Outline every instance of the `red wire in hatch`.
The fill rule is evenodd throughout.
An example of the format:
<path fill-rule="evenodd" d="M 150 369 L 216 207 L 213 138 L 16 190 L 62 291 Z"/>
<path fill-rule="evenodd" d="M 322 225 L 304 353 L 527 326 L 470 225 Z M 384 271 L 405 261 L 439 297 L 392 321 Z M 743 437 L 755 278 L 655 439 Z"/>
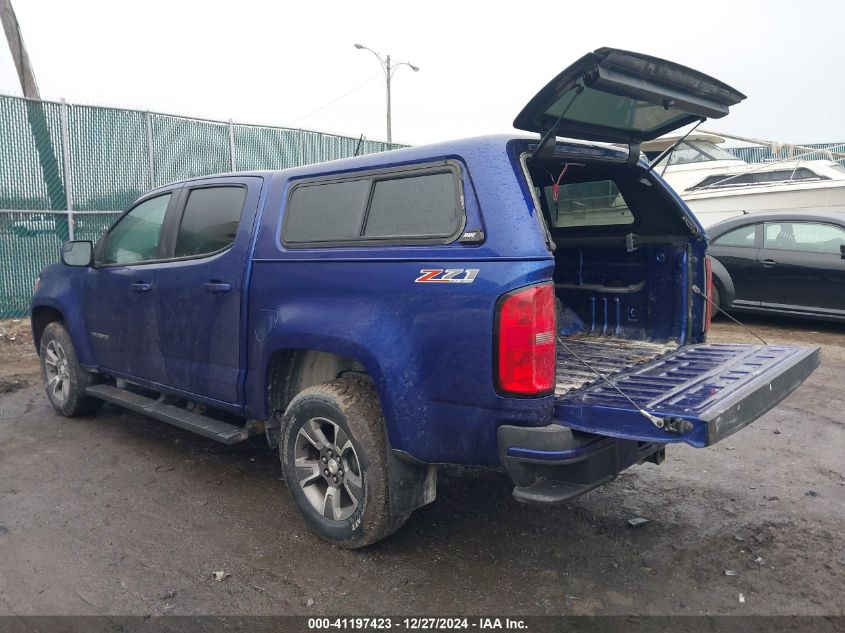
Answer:
<path fill-rule="evenodd" d="M 547 170 L 552 181 L 552 196 L 554 202 L 558 202 L 559 198 L 559 188 L 561 180 L 568 170 L 570 164 L 566 163 L 563 168 L 556 180 L 554 178 Z"/>

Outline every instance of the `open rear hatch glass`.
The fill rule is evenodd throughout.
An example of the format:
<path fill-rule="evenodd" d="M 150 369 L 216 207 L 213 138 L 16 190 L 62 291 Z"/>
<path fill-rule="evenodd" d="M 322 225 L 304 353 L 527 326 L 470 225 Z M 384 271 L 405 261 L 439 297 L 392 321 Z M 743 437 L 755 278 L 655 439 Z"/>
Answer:
<path fill-rule="evenodd" d="M 684 442 L 697 447 L 709 446 L 749 424 L 777 404 L 799 385 L 820 363 L 819 347 L 780 345 L 699 344 L 682 348 L 610 379 L 634 404 L 603 381 L 596 380 L 592 385 L 555 397 L 554 414 L 556 422 L 574 429 L 607 436 L 649 442 Z M 661 429 L 641 413 L 639 409 L 659 418 L 663 425 Z"/>
<path fill-rule="evenodd" d="M 720 118 L 728 114 L 729 108 L 746 97 L 733 88 L 707 75 L 681 65 L 651 56 L 610 48 L 602 48 L 586 55 L 564 70 L 531 99 L 514 121 L 514 127 L 527 131 L 588 140 L 637 145 L 704 118 Z"/>

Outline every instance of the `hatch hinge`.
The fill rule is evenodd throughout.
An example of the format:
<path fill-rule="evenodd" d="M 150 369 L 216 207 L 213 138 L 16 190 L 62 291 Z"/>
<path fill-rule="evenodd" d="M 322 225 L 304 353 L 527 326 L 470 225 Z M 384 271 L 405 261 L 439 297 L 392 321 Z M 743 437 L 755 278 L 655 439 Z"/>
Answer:
<path fill-rule="evenodd" d="M 543 136 L 535 151 L 531 155 L 530 160 L 545 159 L 552 159 L 554 156 L 556 144 L 556 138 L 555 129 L 551 127 Z"/>
<path fill-rule="evenodd" d="M 633 142 L 628 145 L 628 156 L 626 162 L 627 165 L 634 165 L 638 162 L 640 155 L 640 142 Z"/>

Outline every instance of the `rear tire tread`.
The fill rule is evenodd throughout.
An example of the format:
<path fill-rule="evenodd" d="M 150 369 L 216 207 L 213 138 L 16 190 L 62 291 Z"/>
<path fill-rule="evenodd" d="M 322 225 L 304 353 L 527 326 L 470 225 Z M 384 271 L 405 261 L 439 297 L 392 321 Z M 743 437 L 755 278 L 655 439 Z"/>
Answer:
<path fill-rule="evenodd" d="M 306 388 L 292 399 L 285 413 L 282 428 L 282 439 L 289 433 L 293 412 L 304 399 L 316 399 L 339 409 L 344 415 L 355 441 L 361 446 L 366 454 L 369 465 L 367 472 L 370 489 L 361 523 L 362 529 L 357 530 L 349 540 L 335 540 L 320 532 L 319 527 L 313 524 L 307 512 L 303 512 L 308 523 L 322 537 L 343 548 L 356 549 L 368 546 L 391 535 L 404 525 L 411 513 L 395 515 L 390 508 L 389 479 L 390 454 L 384 426 L 384 421 L 377 394 L 371 379 L 367 376 L 350 372 L 335 380 Z M 286 472 L 285 477 L 292 494 L 297 481 Z M 279 445 L 284 469 L 286 456 L 283 451 L 287 443 L 283 440 Z M 298 506 L 297 498 L 293 497 Z"/>

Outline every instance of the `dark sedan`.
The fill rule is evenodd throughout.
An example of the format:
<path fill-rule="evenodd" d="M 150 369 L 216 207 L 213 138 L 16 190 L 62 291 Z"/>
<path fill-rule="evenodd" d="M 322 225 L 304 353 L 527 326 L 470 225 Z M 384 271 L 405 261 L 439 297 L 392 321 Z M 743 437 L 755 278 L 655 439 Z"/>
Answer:
<path fill-rule="evenodd" d="M 708 229 L 716 300 L 723 310 L 764 313 L 840 321 L 845 321 L 845 211 L 818 210 L 807 212 L 785 212 L 751 213 L 721 222 Z"/>

